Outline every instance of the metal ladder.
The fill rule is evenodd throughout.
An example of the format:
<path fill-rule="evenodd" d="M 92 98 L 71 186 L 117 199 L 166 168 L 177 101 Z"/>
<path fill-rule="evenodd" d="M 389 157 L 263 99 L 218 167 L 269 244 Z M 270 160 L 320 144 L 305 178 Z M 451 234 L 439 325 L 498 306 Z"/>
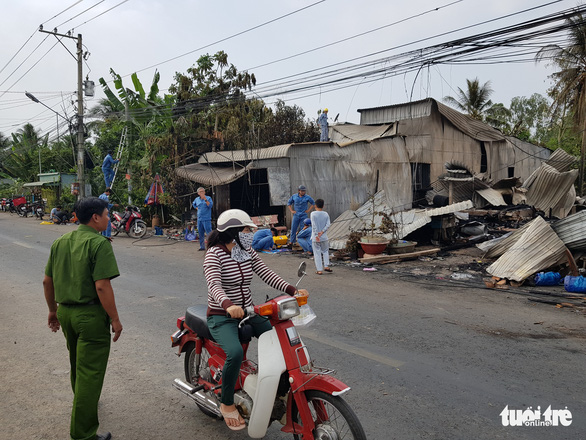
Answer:
<path fill-rule="evenodd" d="M 119 168 L 120 162 L 126 143 L 127 132 L 127 128 L 125 125 L 122 132 L 120 141 L 119 146 L 117 150 L 115 160 L 116 160 L 120 161 L 114 165 L 114 176 L 111 183 L 111 187 L 113 187 L 117 174 Z"/>

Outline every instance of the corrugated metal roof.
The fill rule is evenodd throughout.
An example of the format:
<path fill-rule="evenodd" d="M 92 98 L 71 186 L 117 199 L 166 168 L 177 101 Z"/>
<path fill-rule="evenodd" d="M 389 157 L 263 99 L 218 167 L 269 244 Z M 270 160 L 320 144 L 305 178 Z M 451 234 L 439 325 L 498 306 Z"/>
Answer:
<path fill-rule="evenodd" d="M 484 189 L 475 191 L 480 195 L 486 200 L 493 206 L 505 206 L 508 204 L 504 200 L 502 194 L 498 191 L 494 189 L 490 188 Z"/>
<path fill-rule="evenodd" d="M 179 176 L 202 184 L 216 186 L 230 183 L 238 179 L 246 173 L 248 169 L 252 168 L 252 164 L 250 164 L 245 167 L 223 167 L 201 164 L 197 163 L 183 166 L 176 169 L 175 172 Z"/>
<path fill-rule="evenodd" d="M 357 110 L 361 113 L 361 123 L 390 123 L 402 120 L 424 117 L 430 115 L 432 106 L 436 105 L 439 112 L 455 126 L 464 133 L 473 138 L 480 141 L 500 141 L 505 140 L 505 136 L 501 132 L 482 122 L 469 117 L 446 105 L 439 102 L 432 98 L 428 98 L 423 100 L 387 106 Z M 373 116 L 377 113 L 384 115 L 383 119 Z"/>
<path fill-rule="evenodd" d="M 213 152 L 206 153 L 199 158 L 198 163 L 215 163 L 238 162 L 245 162 L 254 160 L 271 159 L 286 157 L 288 157 L 289 150 L 294 144 L 285 144 L 261 149 L 243 150 L 236 150 Z"/>
<path fill-rule="evenodd" d="M 575 214 L 569 216 L 564 219 L 556 221 L 552 226 L 554 230 L 560 238 L 571 251 L 586 251 L 586 209 Z"/>
<path fill-rule="evenodd" d="M 561 148 L 557 148 L 546 161 L 546 163 L 561 172 L 564 172 L 570 170 L 573 164 L 577 162 L 578 159 L 574 156 L 568 153 Z"/>
<path fill-rule="evenodd" d="M 526 197 L 527 203 L 548 214 L 550 209 L 556 208 L 559 203 L 565 199 L 568 192 L 573 185 L 578 175 L 578 170 L 572 170 L 565 172 L 560 172 L 552 166 L 543 163 L 532 175 L 528 181 L 530 182 L 523 185 L 527 190 Z M 571 208 L 571 203 L 565 211 L 561 217 L 565 217 Z"/>
<path fill-rule="evenodd" d="M 342 249 L 346 246 L 346 242 L 351 232 L 356 231 L 361 231 L 365 229 L 370 229 L 370 225 L 373 221 L 372 210 L 376 212 L 392 212 L 386 203 L 385 191 L 380 191 L 375 194 L 374 201 L 374 209 L 372 201 L 368 201 L 355 211 L 349 210 L 343 213 L 333 221 L 328 231 L 329 246 L 333 249 Z M 442 207 L 429 209 L 416 209 L 398 212 L 391 215 L 392 221 L 398 225 L 397 237 L 393 237 L 393 234 L 377 234 L 389 239 L 394 238 L 401 239 L 430 222 L 432 217 L 451 213 L 471 208 L 473 205 L 470 200 Z M 374 215 L 374 227 L 377 228 L 381 225 L 382 216 Z"/>
<path fill-rule="evenodd" d="M 526 229 L 530 226 L 531 222 L 524 225 L 520 228 L 506 235 L 477 245 L 478 248 L 486 252 L 483 258 L 496 258 L 502 255 L 515 244 L 524 233 Z"/>
<path fill-rule="evenodd" d="M 564 261 L 566 257 L 565 253 L 566 247 L 547 222 L 540 217 L 536 217 L 529 225 L 521 236 L 512 247 L 503 254 L 500 258 L 487 268 L 487 272 L 495 276 L 519 282 L 538 272 L 549 268 Z"/>

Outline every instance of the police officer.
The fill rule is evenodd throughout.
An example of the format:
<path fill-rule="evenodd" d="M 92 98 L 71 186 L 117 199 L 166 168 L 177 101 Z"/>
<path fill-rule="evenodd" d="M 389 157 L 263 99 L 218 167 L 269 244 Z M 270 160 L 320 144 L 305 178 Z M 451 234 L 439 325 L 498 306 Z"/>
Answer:
<path fill-rule="evenodd" d="M 302 225 L 304 219 L 306 219 L 313 208 L 315 203 L 313 199 L 308 195 L 306 194 L 307 188 L 303 185 L 298 186 L 298 193 L 291 196 L 288 202 L 288 207 L 293 215 L 290 238 L 290 243 L 292 244 L 296 242 L 296 235 L 300 226 Z"/>
<path fill-rule="evenodd" d="M 69 437 L 74 440 L 83 439 L 110 440 L 110 433 L 98 435 L 98 405 L 108 360 L 111 342 L 110 325 L 116 342 L 120 336 L 123 328 L 118 315 L 114 294 L 110 280 L 120 275 L 110 241 L 99 233 L 107 228 L 109 217 L 107 201 L 94 197 L 80 199 L 76 204 L 75 211 L 81 225 L 77 229 L 58 238 L 52 245 L 43 283 L 45 298 L 49 309 L 48 326 L 54 332 L 62 329 L 67 342 L 71 369 L 70 378 L 74 395 Z"/>

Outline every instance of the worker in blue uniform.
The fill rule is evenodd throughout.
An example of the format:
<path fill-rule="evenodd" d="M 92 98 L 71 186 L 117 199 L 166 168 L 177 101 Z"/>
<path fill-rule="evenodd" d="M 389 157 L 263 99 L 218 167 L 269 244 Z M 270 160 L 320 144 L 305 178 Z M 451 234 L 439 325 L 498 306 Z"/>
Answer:
<path fill-rule="evenodd" d="M 115 174 L 113 167 L 113 165 L 119 163 L 119 160 L 113 159 L 112 155 L 113 153 L 110 149 L 105 157 L 102 165 L 102 169 L 107 189 L 110 188 Z"/>
<path fill-rule="evenodd" d="M 275 244 L 273 238 L 274 236 L 278 235 L 278 231 L 274 228 L 268 229 L 260 229 L 256 232 L 255 232 L 253 237 L 252 248 L 257 251 L 270 250 L 274 248 Z"/>
<path fill-rule="evenodd" d="M 297 239 L 304 252 L 312 254 L 312 246 L 311 239 L 312 229 L 311 222 L 310 218 L 306 218 L 303 222 L 303 229 L 300 230 L 297 235 Z"/>
<path fill-rule="evenodd" d="M 325 108 L 318 118 L 317 122 L 320 127 L 321 132 L 320 136 L 320 140 L 321 142 L 325 142 L 329 141 L 328 120 L 328 110 L 329 109 Z"/>
<path fill-rule="evenodd" d="M 312 210 L 315 203 L 313 198 L 306 194 L 307 188 L 303 185 L 298 186 L 298 193 L 291 196 L 288 202 L 288 206 L 292 214 L 292 222 L 290 238 L 290 243 L 292 244 L 296 242 L 296 235 L 299 228 Z"/>
<path fill-rule="evenodd" d="M 209 235 L 212 231 L 212 226 L 211 222 L 212 214 L 213 201 L 211 197 L 206 195 L 205 189 L 200 186 L 197 190 L 198 197 L 195 198 L 192 204 L 193 208 L 197 210 L 197 228 L 199 236 L 200 247 L 200 251 L 205 251 L 205 235 Z"/>

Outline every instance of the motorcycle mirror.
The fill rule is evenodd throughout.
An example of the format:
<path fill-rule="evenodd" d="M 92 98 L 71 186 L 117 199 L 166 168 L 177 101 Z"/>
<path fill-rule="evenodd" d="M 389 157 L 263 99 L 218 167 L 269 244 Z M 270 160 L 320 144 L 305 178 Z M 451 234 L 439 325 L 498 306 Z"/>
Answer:
<path fill-rule="evenodd" d="M 297 276 L 300 277 L 301 277 L 306 274 L 305 269 L 306 271 L 306 262 L 302 262 L 299 267 L 298 269 Z"/>

